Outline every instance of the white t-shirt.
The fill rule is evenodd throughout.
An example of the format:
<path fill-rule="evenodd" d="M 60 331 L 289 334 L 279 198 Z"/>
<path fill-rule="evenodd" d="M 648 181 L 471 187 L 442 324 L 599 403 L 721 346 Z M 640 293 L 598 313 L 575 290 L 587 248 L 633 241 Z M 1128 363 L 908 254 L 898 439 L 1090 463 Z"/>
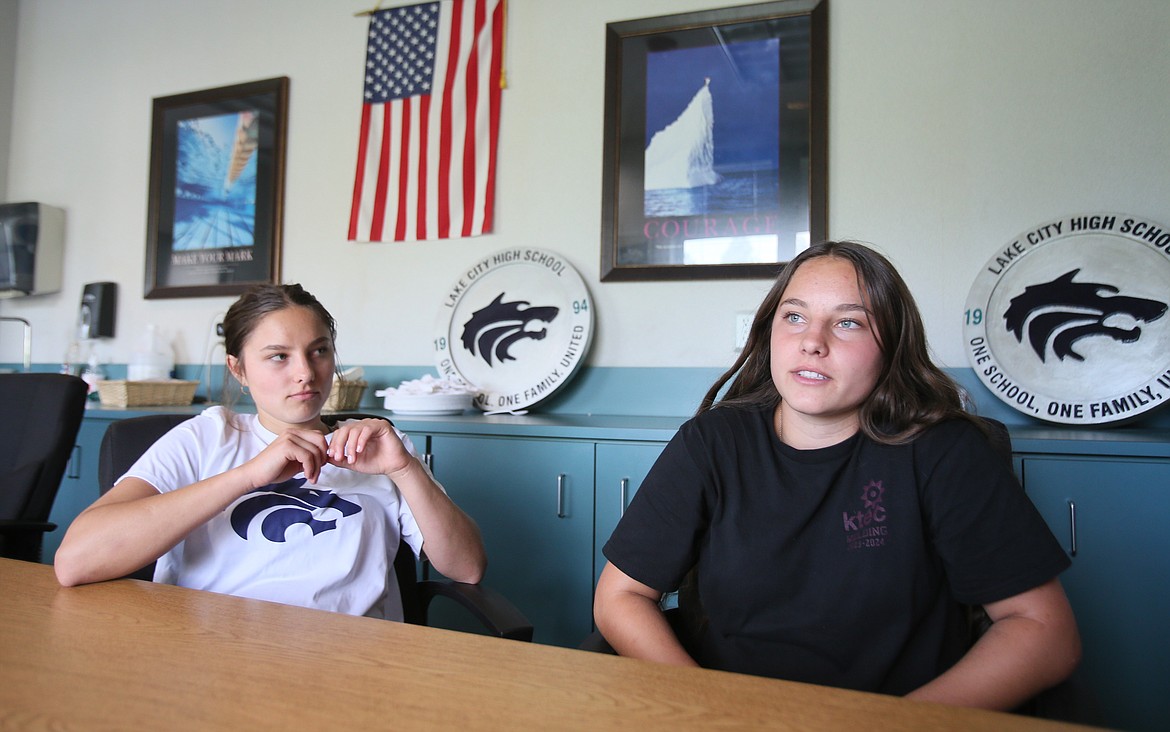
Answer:
<path fill-rule="evenodd" d="M 419 554 L 424 540 L 407 503 L 388 476 L 364 474 L 326 464 L 315 485 L 307 482 L 302 472 L 290 480 L 243 495 L 157 560 L 154 578 L 157 582 L 356 615 L 364 615 L 402 621 L 403 613 L 393 562 L 401 537 Z M 239 466 L 260 453 L 277 436 L 263 427 L 254 414 L 232 414 L 218 405 L 175 427 L 149 448 L 125 475 L 140 478 L 162 492 L 176 490 Z M 417 455 L 408 437 L 398 432 L 409 453 Z"/>

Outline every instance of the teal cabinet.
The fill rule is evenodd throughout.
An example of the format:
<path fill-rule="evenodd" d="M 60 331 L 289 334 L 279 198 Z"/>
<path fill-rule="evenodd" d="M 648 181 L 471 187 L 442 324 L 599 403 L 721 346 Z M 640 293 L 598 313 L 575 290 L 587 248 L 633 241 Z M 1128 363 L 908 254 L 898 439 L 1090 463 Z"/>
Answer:
<path fill-rule="evenodd" d="M 57 529 L 47 534 L 43 544 L 42 563 L 51 564 L 66 530 L 79 513 L 99 498 L 98 477 L 100 447 L 107 428 L 112 422 L 127 418 L 160 413 L 180 413 L 193 415 L 202 411 L 204 405 L 193 405 L 189 407 L 99 408 L 94 405 L 87 409 L 78 433 L 72 457 L 61 483 L 48 519 L 57 525 Z"/>
<path fill-rule="evenodd" d="M 49 520 L 58 526 L 44 537 L 41 562 L 51 565 L 66 530 L 79 513 L 90 505 L 99 497 L 98 484 L 98 459 L 101 442 L 110 421 L 93 419 L 85 418 L 80 427 L 72 455 L 54 501 Z"/>
<path fill-rule="evenodd" d="M 526 615 L 534 627 L 534 642 L 574 647 L 591 631 L 594 480 L 594 459 L 592 442 L 443 434 L 429 437 L 432 470 L 454 501 L 478 523 L 489 558 L 485 583 L 506 596 Z"/>
<path fill-rule="evenodd" d="M 596 444 L 595 517 L 593 576 L 594 588 L 606 561 L 601 549 L 609 538 L 637 489 L 665 447 L 664 443 L 621 443 L 603 442 Z"/>
<path fill-rule="evenodd" d="M 1091 695 L 1108 727 L 1131 730 L 1163 730 L 1170 713 L 1170 560 L 1170 460 L 1040 456 L 1024 455 L 1021 461 L 1024 488 L 1072 559 L 1072 566 L 1060 577 L 1075 612 L 1083 643 L 1083 660 L 1074 680 Z"/>

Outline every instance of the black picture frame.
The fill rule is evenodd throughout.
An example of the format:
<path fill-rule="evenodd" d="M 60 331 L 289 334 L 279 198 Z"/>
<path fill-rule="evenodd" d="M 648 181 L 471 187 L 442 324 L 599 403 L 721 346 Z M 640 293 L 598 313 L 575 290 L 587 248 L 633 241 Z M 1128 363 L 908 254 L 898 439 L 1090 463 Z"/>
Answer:
<path fill-rule="evenodd" d="M 154 98 L 148 199 L 146 269 L 144 295 L 146 299 L 238 295 L 254 284 L 278 282 L 280 274 L 289 78 L 282 77 Z"/>
<path fill-rule="evenodd" d="M 774 277 L 785 262 L 803 248 L 826 237 L 827 224 L 828 0 L 780 0 L 761 4 L 619 22 L 607 23 L 600 280 L 605 281 L 718 279 Z"/>

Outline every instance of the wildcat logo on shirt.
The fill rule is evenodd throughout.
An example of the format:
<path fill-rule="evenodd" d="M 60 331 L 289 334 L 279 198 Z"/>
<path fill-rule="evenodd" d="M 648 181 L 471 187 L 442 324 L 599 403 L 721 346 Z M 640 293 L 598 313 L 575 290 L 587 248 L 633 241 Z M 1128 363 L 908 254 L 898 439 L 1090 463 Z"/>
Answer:
<path fill-rule="evenodd" d="M 854 512 L 842 512 L 843 524 L 848 549 L 852 550 L 885 546 L 889 528 L 885 525 L 887 513 L 883 505 L 884 489 L 881 481 L 871 481 L 862 488 L 861 498 L 862 508 Z"/>
<path fill-rule="evenodd" d="M 230 522 L 235 533 L 247 541 L 249 527 L 253 521 L 262 518 L 260 527 L 262 536 L 271 542 L 284 543 L 288 527 L 298 524 L 307 524 L 314 536 L 336 528 L 337 519 L 321 520 L 314 516 L 314 509 L 333 509 L 348 517 L 361 511 L 361 506 L 344 499 L 330 491 L 303 487 L 307 480 L 302 477 L 271 485 L 253 491 L 251 496 L 240 502 L 231 511 Z"/>

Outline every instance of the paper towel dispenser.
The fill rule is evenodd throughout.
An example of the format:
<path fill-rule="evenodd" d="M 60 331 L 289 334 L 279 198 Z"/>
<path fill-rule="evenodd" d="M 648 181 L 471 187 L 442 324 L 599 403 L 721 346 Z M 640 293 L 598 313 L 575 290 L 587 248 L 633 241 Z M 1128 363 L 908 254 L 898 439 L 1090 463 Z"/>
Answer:
<path fill-rule="evenodd" d="M 13 297 L 51 293 L 61 290 L 63 266 L 64 210 L 41 203 L 0 203 L 0 297 Z"/>

